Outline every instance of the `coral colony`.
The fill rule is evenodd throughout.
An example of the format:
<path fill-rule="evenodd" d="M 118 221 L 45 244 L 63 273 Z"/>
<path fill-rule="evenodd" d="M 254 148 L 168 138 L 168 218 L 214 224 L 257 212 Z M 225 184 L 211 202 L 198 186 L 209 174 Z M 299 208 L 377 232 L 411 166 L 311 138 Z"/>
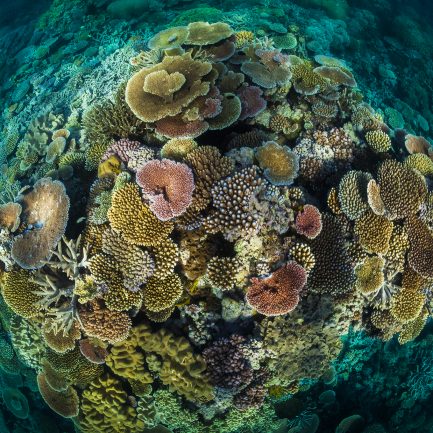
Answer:
<path fill-rule="evenodd" d="M 425 179 L 433 174 L 433 164 L 427 140 L 386 124 L 382 116 L 365 103 L 350 68 L 340 60 L 326 56 L 307 58 L 290 53 L 294 37 L 260 38 L 248 30 L 235 31 L 228 23 L 199 21 L 164 29 L 149 40 L 147 49 L 131 57 L 132 71 L 118 87 L 115 97 L 91 104 L 80 121 L 81 133 L 61 116 L 50 114 L 32 121 L 8 168 L 9 190 L 4 189 L 0 211 L 2 326 L 12 336 L 0 346 L 1 367 L 9 372 L 25 368 L 36 374 L 37 388 L 46 404 L 61 417 L 70 418 L 81 433 L 130 433 L 153 432 L 200 433 L 261 432 L 319 432 L 320 409 L 306 405 L 295 410 L 296 396 L 318 383 L 333 384 L 336 373 L 350 374 L 349 367 L 331 365 L 347 347 L 340 336 L 363 330 L 368 336 L 387 341 L 396 336 L 401 346 L 419 336 L 428 318 L 433 269 L 433 196 Z M 337 432 L 386 432 L 359 414 L 336 419 Z M 10 386 L 4 389 L 16 417 L 25 417 L 29 410 L 24 394 Z M 323 406 L 335 404 L 335 391 L 325 388 L 318 399 Z M 422 381 L 423 370 L 412 374 L 411 383 Z M 16 188 L 16 178 L 27 179 L 28 187 Z"/>

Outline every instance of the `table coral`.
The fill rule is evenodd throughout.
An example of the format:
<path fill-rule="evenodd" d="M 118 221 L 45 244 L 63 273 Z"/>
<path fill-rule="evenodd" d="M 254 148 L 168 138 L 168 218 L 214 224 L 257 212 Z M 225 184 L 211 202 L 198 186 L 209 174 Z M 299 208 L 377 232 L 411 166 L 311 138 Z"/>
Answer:
<path fill-rule="evenodd" d="M 255 155 L 267 179 L 274 185 L 291 185 L 298 174 L 299 166 L 299 157 L 286 146 L 282 146 L 274 142 L 270 141 L 257 148 Z"/>
<path fill-rule="evenodd" d="M 150 201 L 150 208 L 161 221 L 167 221 L 182 214 L 188 207 L 191 203 L 195 185 L 192 171 L 186 164 L 174 162 L 168 159 L 160 160 L 152 160 L 139 167 L 136 173 L 136 179 L 143 192 L 144 197 Z"/>
<path fill-rule="evenodd" d="M 246 296 L 248 303 L 256 310 L 260 313 L 266 316 L 274 316 L 287 314 L 295 309 L 299 301 L 299 295 L 307 280 L 307 275 L 305 269 L 297 263 L 292 261 L 277 269 L 270 277 L 263 279 L 254 278 L 251 280 L 252 284 L 248 289 Z"/>
<path fill-rule="evenodd" d="M 19 197 L 18 201 L 22 207 L 21 219 L 27 230 L 22 234 L 15 237 L 12 246 L 12 256 L 17 263 L 22 267 L 26 269 L 33 269 L 43 267 L 43 261 L 49 259 L 51 255 L 51 250 L 55 248 L 58 242 L 65 232 L 68 216 L 70 200 L 66 193 L 64 185 L 58 181 L 54 181 L 49 178 L 44 178 L 37 181 L 34 185 L 31 191 L 27 192 Z"/>

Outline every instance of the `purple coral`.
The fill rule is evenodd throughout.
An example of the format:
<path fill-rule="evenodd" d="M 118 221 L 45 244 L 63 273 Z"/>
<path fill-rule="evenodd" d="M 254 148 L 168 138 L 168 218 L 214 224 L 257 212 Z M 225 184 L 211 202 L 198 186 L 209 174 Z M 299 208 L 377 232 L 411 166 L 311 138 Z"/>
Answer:
<path fill-rule="evenodd" d="M 109 147 L 103 156 L 102 161 L 108 160 L 111 156 L 118 156 L 122 162 L 127 163 L 129 160 L 129 152 L 137 150 L 141 147 L 141 143 L 137 141 L 133 141 L 128 139 L 123 138 L 113 142 Z"/>
<path fill-rule="evenodd" d="M 245 86 L 237 93 L 241 101 L 242 107 L 241 113 L 239 119 L 243 120 L 249 117 L 254 117 L 260 113 L 266 108 L 267 104 L 266 100 L 262 97 L 263 91 L 259 87 L 255 86 Z"/>
<path fill-rule="evenodd" d="M 253 372 L 250 363 L 243 350 L 242 345 L 245 341 L 244 337 L 237 335 L 233 335 L 229 338 L 223 338 L 215 342 L 203 352 L 203 356 L 207 364 L 210 378 L 213 385 L 223 388 L 235 390 L 250 383 L 253 377 Z"/>

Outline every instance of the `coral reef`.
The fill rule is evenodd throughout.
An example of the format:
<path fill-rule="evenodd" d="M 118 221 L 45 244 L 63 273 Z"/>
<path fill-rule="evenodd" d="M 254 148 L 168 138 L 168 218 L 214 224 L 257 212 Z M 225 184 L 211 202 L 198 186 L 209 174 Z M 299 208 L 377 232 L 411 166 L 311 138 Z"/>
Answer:
<path fill-rule="evenodd" d="M 44 403 L 61 418 L 73 420 L 59 426 L 86 433 L 171 432 L 175 433 L 336 432 L 400 431 L 399 424 L 423 415 L 419 425 L 406 431 L 424 433 L 433 424 L 426 410 L 431 404 L 431 358 L 423 339 L 431 331 L 433 266 L 433 152 L 428 137 L 431 121 L 382 89 L 393 86 L 395 72 L 371 58 L 367 73 L 380 75 L 381 98 L 370 92 L 355 66 L 367 63 L 361 35 L 351 46 L 351 59 L 364 53 L 358 64 L 330 55 L 349 46 L 348 33 L 378 28 L 363 0 L 349 4 L 344 1 L 251 2 L 250 6 L 227 1 L 213 8 L 203 5 L 186 10 L 185 2 L 73 0 L 67 9 L 62 1 L 56 0 L 42 17 L 28 48 L 22 48 L 12 61 L 0 41 L 2 64 L 17 71 L 0 87 L 6 101 L 0 147 L 0 386 L 4 403 L 0 411 L 0 431 L 30 432 Z M 389 19 L 411 43 L 411 51 L 403 52 L 394 36 L 372 38 L 378 46 L 391 45 L 395 58 L 404 58 L 408 71 L 431 63 L 431 54 L 415 57 L 417 22 L 388 11 Z M 385 408 L 382 416 L 362 394 L 350 408 L 344 397 L 357 389 L 376 388 L 374 405 Z M 391 350 L 407 371 L 398 388 L 388 372 L 396 370 Z M 387 366 L 383 382 L 361 364 L 373 361 Z M 1 425 L 3 408 L 17 419 Z M 402 99 L 412 86 L 404 82 L 398 85 Z M 313 8 L 308 20 L 302 14 L 303 6 Z M 36 45 L 50 32 L 49 44 Z M 373 6 L 379 10 L 388 1 Z"/>

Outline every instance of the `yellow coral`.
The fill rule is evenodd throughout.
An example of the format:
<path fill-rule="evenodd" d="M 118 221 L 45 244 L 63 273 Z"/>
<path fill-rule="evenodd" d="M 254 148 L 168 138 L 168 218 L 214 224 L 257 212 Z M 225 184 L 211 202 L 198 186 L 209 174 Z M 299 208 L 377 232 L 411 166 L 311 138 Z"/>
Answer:
<path fill-rule="evenodd" d="M 32 276 L 30 272 L 23 270 L 13 270 L 10 272 L 5 273 L 2 286 L 2 294 L 5 301 L 10 308 L 17 314 L 25 318 L 30 318 L 38 315 L 40 309 L 38 306 L 38 301 L 40 301 L 40 297 L 34 293 L 39 292 L 40 286 L 32 281 Z"/>
<path fill-rule="evenodd" d="M 157 219 L 151 210 L 142 201 L 140 196 L 138 186 L 135 184 L 129 183 L 124 186 L 113 193 L 111 207 L 108 212 L 108 218 L 114 231 L 120 232 L 125 239 L 132 244 L 147 246 L 156 246 L 172 232 L 173 224 L 169 222 L 163 222 Z"/>
<path fill-rule="evenodd" d="M 402 287 L 397 294 L 393 296 L 392 300 L 391 311 L 393 317 L 402 323 L 406 323 L 410 322 L 414 320 L 418 317 L 422 310 L 425 304 L 425 295 L 418 291 L 411 288 Z"/>
<path fill-rule="evenodd" d="M 370 211 L 368 211 L 355 222 L 354 231 L 360 244 L 367 252 L 381 254 L 385 254 L 388 250 L 393 228 L 393 223 L 383 216 L 377 215 Z"/>
<path fill-rule="evenodd" d="M 367 142 L 371 149 L 375 152 L 380 153 L 388 151 L 391 147 L 391 139 L 388 134 L 380 130 L 376 130 L 372 131 L 368 131 L 365 136 Z"/>
<path fill-rule="evenodd" d="M 128 395 L 120 380 L 109 374 L 104 375 L 92 381 L 88 387 L 83 391 L 81 403 L 81 410 L 79 420 L 80 429 L 85 433 L 141 433 L 144 428 L 144 423 L 137 416 L 136 409 L 129 404 L 128 399 Z"/>
<path fill-rule="evenodd" d="M 416 153 L 418 154 L 413 154 L 408 156 L 405 161 L 404 164 L 409 167 L 418 171 L 425 176 L 433 176 L 433 162 L 430 157 L 425 154 L 421 153 Z"/>
<path fill-rule="evenodd" d="M 116 175 L 120 173 L 121 172 L 121 168 L 120 167 L 121 163 L 120 159 L 113 155 L 109 158 L 103 162 L 98 165 L 98 178 L 103 178 L 101 177 Z"/>
<path fill-rule="evenodd" d="M 289 253 L 290 257 L 303 267 L 307 272 L 311 271 L 314 267 L 315 263 L 315 259 L 310 247 L 306 244 L 301 243 L 297 243 L 291 247 L 290 246 Z"/>
<path fill-rule="evenodd" d="M 160 279 L 152 276 L 148 281 L 143 290 L 144 298 L 143 302 L 146 309 L 152 312 L 158 312 L 174 306 L 181 296 L 183 291 L 183 287 L 180 279 L 178 275 L 173 272 L 164 279 Z"/>
<path fill-rule="evenodd" d="M 236 47 L 239 48 L 243 47 L 253 41 L 255 36 L 253 32 L 245 30 L 242 30 L 235 33 L 236 43 Z"/>
<path fill-rule="evenodd" d="M 385 262 L 383 258 L 376 256 L 372 256 L 365 259 L 363 263 L 359 264 L 355 269 L 355 274 L 357 278 L 356 285 L 358 289 L 364 294 L 368 294 L 373 293 L 380 289 L 385 281 L 383 270 Z"/>
<path fill-rule="evenodd" d="M 150 355 L 146 357 L 149 368 L 157 372 L 161 381 L 168 386 L 171 391 L 175 391 L 184 396 L 189 400 L 195 402 L 205 402 L 213 399 L 213 387 L 211 386 L 205 373 L 206 365 L 201 356 L 193 353 L 190 343 L 184 337 L 177 337 L 170 333 L 165 329 L 161 329 L 155 333 L 147 324 L 140 324 L 132 330 L 139 348 L 147 353 L 151 352 L 155 355 L 153 359 Z"/>
<path fill-rule="evenodd" d="M 420 173 L 413 170 L 407 166 L 395 160 L 386 160 L 380 166 L 378 172 L 378 181 L 380 189 L 380 196 L 384 204 L 387 216 L 391 219 L 398 219 L 413 215 L 418 212 L 427 195 L 427 188 L 425 179 Z"/>
<path fill-rule="evenodd" d="M 275 185 L 288 185 L 292 184 L 298 173 L 299 167 L 299 157 L 286 146 L 282 146 L 275 142 L 270 141 L 256 149 L 256 157 L 260 166 L 264 171 L 265 175 L 270 182 Z"/>
<path fill-rule="evenodd" d="M 198 147 L 198 145 L 196 141 L 192 139 L 173 138 L 168 141 L 161 149 L 161 157 L 166 158 L 177 160 L 181 160 L 190 152 Z"/>

